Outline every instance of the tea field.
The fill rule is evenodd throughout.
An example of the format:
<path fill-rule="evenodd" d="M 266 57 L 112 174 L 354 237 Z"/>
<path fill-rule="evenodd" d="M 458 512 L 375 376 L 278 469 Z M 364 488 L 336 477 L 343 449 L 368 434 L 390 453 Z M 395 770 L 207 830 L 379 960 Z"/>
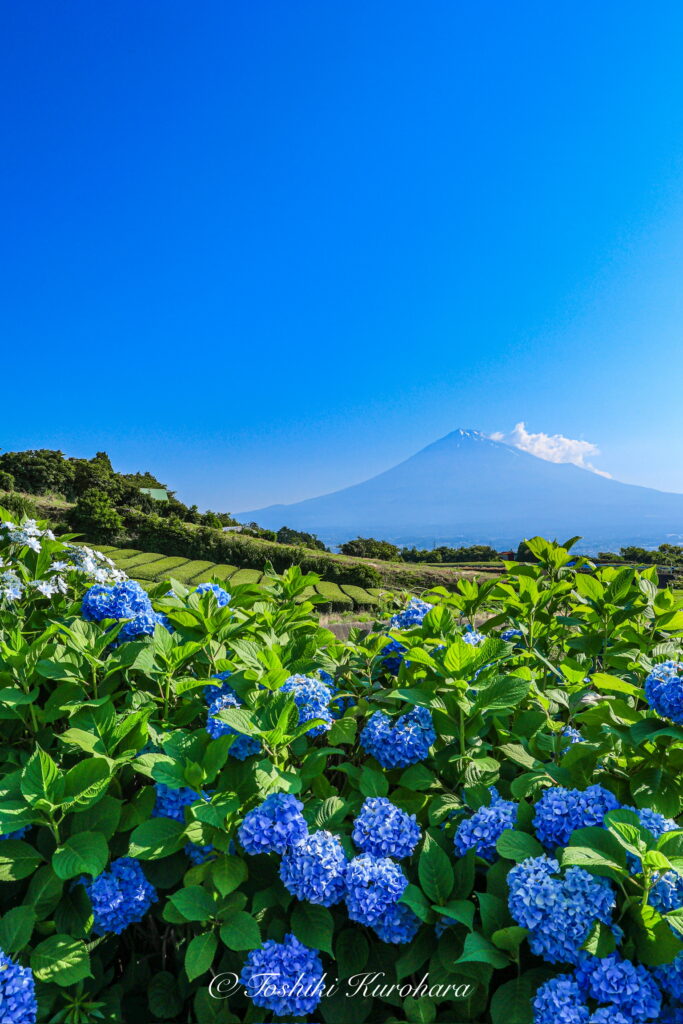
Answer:
<path fill-rule="evenodd" d="M 537 562 L 511 565 L 491 580 L 459 579 L 387 614 L 380 603 L 372 632 L 340 639 L 320 623 L 324 583 L 294 565 L 278 575 L 120 548 L 110 558 L 0 510 L 0 1024 L 320 1024 L 681 1024 L 683 1014 L 683 599 L 657 585 L 657 569 L 601 568 L 540 537 L 528 542 Z"/>
<path fill-rule="evenodd" d="M 104 553 L 131 578 L 139 581 L 144 585 L 161 581 L 171 577 L 188 586 L 195 586 L 214 579 L 231 586 L 242 584 L 258 584 L 264 580 L 264 573 L 256 569 L 246 568 L 200 560 L 193 560 L 140 551 L 131 548 L 122 549 L 109 545 L 101 545 L 97 548 Z M 384 591 L 380 588 L 365 589 L 359 586 L 341 584 L 320 580 L 300 594 L 299 600 L 304 600 L 316 593 L 326 600 L 318 605 L 322 610 L 343 611 L 364 611 L 371 610 L 379 604 L 380 596 Z"/>

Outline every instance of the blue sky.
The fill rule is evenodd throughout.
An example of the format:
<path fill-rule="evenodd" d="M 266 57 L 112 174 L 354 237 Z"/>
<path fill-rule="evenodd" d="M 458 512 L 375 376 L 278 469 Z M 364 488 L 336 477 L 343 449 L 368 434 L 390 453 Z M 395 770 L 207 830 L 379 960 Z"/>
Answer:
<path fill-rule="evenodd" d="M 4 8 L 0 68 L 3 222 L 0 234 L 0 325 L 4 374 L 0 448 L 57 447 L 74 456 L 109 450 L 117 469 L 153 469 L 185 499 L 231 512 L 322 493 L 368 477 L 460 425 L 508 435 L 521 420 L 528 431 L 591 441 L 602 451 L 590 462 L 620 479 L 683 492 L 681 372 L 683 363 L 683 8 L 679 3 L 572 3 L 334 2 L 120 0 L 114 5 L 46 2 Z"/>

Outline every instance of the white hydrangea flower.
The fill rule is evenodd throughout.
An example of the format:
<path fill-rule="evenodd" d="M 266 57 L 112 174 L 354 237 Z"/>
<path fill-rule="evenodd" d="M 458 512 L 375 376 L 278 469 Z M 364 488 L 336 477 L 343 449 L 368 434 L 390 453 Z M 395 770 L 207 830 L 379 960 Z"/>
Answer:
<path fill-rule="evenodd" d="M 13 570 L 10 569 L 0 574 L 0 599 L 6 599 L 10 601 L 20 600 L 24 592 L 24 587 L 21 581 L 17 575 Z"/>

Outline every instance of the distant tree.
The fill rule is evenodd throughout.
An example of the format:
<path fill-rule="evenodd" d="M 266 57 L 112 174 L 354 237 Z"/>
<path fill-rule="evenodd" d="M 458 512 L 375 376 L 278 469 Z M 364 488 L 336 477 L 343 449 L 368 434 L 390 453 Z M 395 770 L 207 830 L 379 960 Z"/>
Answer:
<path fill-rule="evenodd" d="M 200 518 L 202 525 L 214 528 L 221 528 L 221 522 L 218 516 L 212 510 L 207 510 Z"/>
<path fill-rule="evenodd" d="M 16 489 L 34 494 L 43 494 L 53 492 L 65 494 L 69 492 L 74 473 L 72 466 L 61 451 L 43 449 L 18 452 L 6 452 L 0 456 L 0 470 L 14 475 Z"/>
<path fill-rule="evenodd" d="M 476 545 L 474 546 L 457 548 L 445 546 L 440 546 L 432 549 L 402 548 L 401 553 L 403 561 L 421 563 L 456 563 L 494 561 L 498 559 L 498 552 L 493 548 L 487 545 Z"/>
<path fill-rule="evenodd" d="M 14 490 L 15 481 L 14 477 L 10 472 L 0 471 L 0 490 L 10 492 Z"/>
<path fill-rule="evenodd" d="M 80 496 L 70 514 L 69 519 L 71 525 L 78 531 L 83 533 L 90 539 L 101 542 L 109 541 L 115 538 L 122 528 L 123 520 L 113 505 L 110 496 L 105 492 L 92 488 Z"/>
<path fill-rule="evenodd" d="M 317 550 L 327 551 L 325 544 L 314 534 L 295 530 L 286 526 L 282 526 L 277 532 L 274 539 L 281 544 L 286 544 L 302 546 Z"/>
<path fill-rule="evenodd" d="M 371 558 L 388 561 L 401 561 L 401 552 L 399 547 L 389 542 L 372 538 L 363 538 L 359 537 L 341 545 L 340 550 L 342 554 L 355 557 Z"/>

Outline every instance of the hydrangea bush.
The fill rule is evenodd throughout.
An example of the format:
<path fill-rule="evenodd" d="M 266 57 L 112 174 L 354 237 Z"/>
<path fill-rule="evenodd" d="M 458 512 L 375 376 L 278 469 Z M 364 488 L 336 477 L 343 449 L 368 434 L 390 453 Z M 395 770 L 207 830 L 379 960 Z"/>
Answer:
<path fill-rule="evenodd" d="M 0 1024 L 118 1024 L 123 1021 L 195 1024 L 264 1024 L 268 1022 L 495 1024 L 640 1024 L 683 1021 L 683 654 L 683 603 L 657 587 L 655 570 L 603 569 L 537 537 L 528 542 L 537 563 L 511 564 L 500 579 L 403 600 L 393 618 L 341 642 L 318 622 L 310 578 L 295 567 L 257 587 L 165 583 L 145 591 L 98 554 L 31 521 L 0 514 Z"/>

